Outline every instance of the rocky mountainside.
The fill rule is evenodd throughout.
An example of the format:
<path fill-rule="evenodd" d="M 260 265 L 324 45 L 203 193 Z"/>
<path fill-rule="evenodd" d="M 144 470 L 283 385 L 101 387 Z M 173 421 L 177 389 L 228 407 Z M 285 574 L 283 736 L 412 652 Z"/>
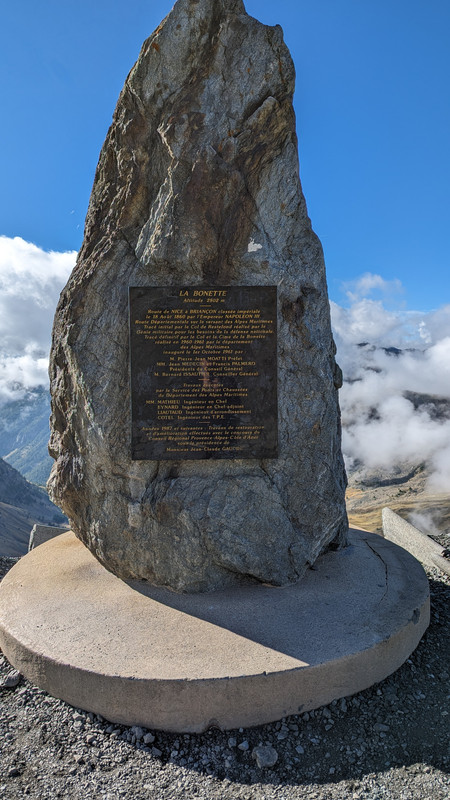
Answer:
<path fill-rule="evenodd" d="M 431 493 L 427 485 L 429 473 L 427 465 L 402 464 L 389 472 L 379 469 L 369 469 L 360 467 L 349 472 L 349 483 L 347 491 L 347 508 L 351 525 L 375 532 L 382 532 L 381 512 L 383 507 L 387 506 L 421 530 L 431 536 L 447 535 L 446 547 L 450 540 L 450 493 Z"/>
<path fill-rule="evenodd" d="M 41 486 L 46 484 L 53 462 L 48 453 L 50 402 L 49 391 L 44 387 L 39 387 L 27 393 L 21 400 L 13 400 L 1 407 L 0 412 L 0 456 L 23 475 L 26 479 Z"/>
<path fill-rule="evenodd" d="M 62 513 L 49 499 L 45 490 L 28 482 L 20 473 L 0 458 L 0 554 L 10 556 L 23 555 L 27 550 L 29 534 L 34 524 L 38 522 L 56 526 L 66 524 L 66 519 Z"/>

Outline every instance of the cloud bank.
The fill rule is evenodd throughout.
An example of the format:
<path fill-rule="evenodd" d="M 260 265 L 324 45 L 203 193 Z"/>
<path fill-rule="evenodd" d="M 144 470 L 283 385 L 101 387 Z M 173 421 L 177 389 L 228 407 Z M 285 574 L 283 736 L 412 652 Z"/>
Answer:
<path fill-rule="evenodd" d="M 431 468 L 430 488 L 439 492 L 450 492 L 450 304 L 428 313 L 405 310 L 402 306 L 402 286 L 398 280 L 386 281 L 378 275 L 367 273 L 344 287 L 348 297 L 344 307 L 331 302 L 333 328 L 338 350 L 337 359 L 343 370 L 345 382 L 340 394 L 343 423 L 343 448 L 348 469 L 358 464 L 391 471 L 396 465 L 427 463 Z M 46 252 L 20 238 L 0 237 L 0 403 L 24 397 L 30 389 L 48 385 L 47 373 L 52 321 L 59 295 L 75 263 L 76 253 Z"/>
<path fill-rule="evenodd" d="M 332 323 L 338 351 L 337 357 L 344 373 L 345 382 L 340 394 L 343 425 L 343 449 L 348 469 L 361 464 L 369 468 L 380 468 L 390 472 L 397 466 L 427 464 L 431 471 L 429 489 L 438 492 L 450 492 L 450 304 L 428 313 L 395 310 L 385 307 L 392 304 L 392 294 L 402 291 L 398 282 L 386 282 L 379 276 L 365 275 L 353 286 L 347 289 L 348 308 L 331 303 Z M 382 299 L 372 299 L 373 290 L 383 293 Z"/>
<path fill-rule="evenodd" d="M 19 399 L 25 395 L 27 390 L 48 385 L 48 354 L 50 346 L 52 321 L 59 295 L 75 263 L 76 253 L 45 252 L 38 247 L 18 237 L 12 238 L 0 236 L 0 404 L 13 399 Z"/>

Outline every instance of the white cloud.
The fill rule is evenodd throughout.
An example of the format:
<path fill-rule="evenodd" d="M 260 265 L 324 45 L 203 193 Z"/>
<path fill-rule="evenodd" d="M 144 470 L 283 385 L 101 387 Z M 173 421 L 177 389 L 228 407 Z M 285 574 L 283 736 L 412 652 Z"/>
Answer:
<path fill-rule="evenodd" d="M 48 354 L 50 346 L 52 320 L 59 296 L 75 263 L 76 253 L 45 252 L 37 246 L 18 237 L 11 238 L 0 235 L 0 402 L 21 396 L 25 389 L 47 384 Z"/>
<path fill-rule="evenodd" d="M 450 304 L 428 313 L 386 310 L 382 302 L 360 297 L 360 291 L 384 287 L 378 277 L 366 275 L 358 282 L 355 291 L 347 294 L 352 304 L 347 309 L 331 303 L 333 327 L 338 351 L 337 356 L 346 380 L 340 394 L 343 423 L 343 450 L 349 467 L 357 462 L 371 468 L 391 470 L 398 465 L 428 463 L 431 470 L 430 489 L 441 492 L 450 491 L 450 419 L 446 418 L 450 411 Z M 428 403 L 420 402 L 424 394 L 448 400 L 448 404 L 431 399 Z M 397 282 L 388 282 L 398 288 Z"/>
<path fill-rule="evenodd" d="M 369 342 L 373 344 L 388 344 L 396 333 L 401 323 L 395 314 L 386 310 L 380 301 L 376 301 L 365 298 L 354 302 L 350 308 L 344 308 L 331 301 L 333 328 L 343 344 L 357 344 L 363 342 Z"/>
<path fill-rule="evenodd" d="M 367 272 L 354 281 L 346 282 L 343 287 L 350 302 L 355 303 L 362 299 L 366 299 L 374 291 L 386 298 L 403 292 L 403 287 L 401 283 L 397 278 L 389 281 L 383 279 L 380 275 Z"/>

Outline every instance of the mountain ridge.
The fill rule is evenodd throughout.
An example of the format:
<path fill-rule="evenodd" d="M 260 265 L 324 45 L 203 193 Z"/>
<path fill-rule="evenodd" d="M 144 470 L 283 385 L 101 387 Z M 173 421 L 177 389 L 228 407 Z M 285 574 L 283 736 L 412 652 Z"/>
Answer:
<path fill-rule="evenodd" d="M 0 458 L 0 554 L 10 556 L 22 555 L 27 552 L 29 535 L 34 523 L 40 523 L 57 526 L 66 524 L 67 520 L 60 510 L 49 499 L 45 490 L 29 482 L 16 470 Z"/>
<path fill-rule="evenodd" d="M 0 457 L 21 473 L 30 482 L 45 487 L 53 461 L 49 455 L 47 447 L 49 438 L 50 395 L 49 390 L 44 387 L 39 387 L 30 390 L 17 400 L 10 400 L 0 408 Z"/>

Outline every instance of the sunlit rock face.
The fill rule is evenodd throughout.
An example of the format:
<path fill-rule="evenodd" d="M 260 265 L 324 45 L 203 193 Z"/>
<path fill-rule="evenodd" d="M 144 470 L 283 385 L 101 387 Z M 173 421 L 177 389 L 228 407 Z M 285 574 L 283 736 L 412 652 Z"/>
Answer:
<path fill-rule="evenodd" d="M 247 15 L 241 0 L 178 0 L 173 10 L 143 46 L 139 59 L 126 80 L 99 161 L 86 222 L 84 244 L 56 312 L 51 360 L 52 424 L 50 450 L 55 462 L 49 484 L 51 495 L 69 517 L 75 533 L 107 568 L 122 578 L 143 579 L 181 591 L 204 591 L 256 581 L 279 585 L 297 580 L 326 547 L 344 544 L 347 532 L 337 390 L 340 378 L 331 331 L 322 248 L 308 217 L 300 182 L 293 106 L 294 68 L 280 28 L 266 27 Z M 243 285 L 278 286 L 278 402 L 279 446 L 277 458 L 140 461 L 131 461 L 128 320 L 128 286 Z"/>

